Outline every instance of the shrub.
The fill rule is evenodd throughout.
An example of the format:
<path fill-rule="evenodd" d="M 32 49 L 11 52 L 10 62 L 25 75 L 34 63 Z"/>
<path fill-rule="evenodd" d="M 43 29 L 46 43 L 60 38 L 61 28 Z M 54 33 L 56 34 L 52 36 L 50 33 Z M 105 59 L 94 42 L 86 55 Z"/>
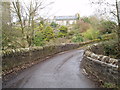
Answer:
<path fill-rule="evenodd" d="M 104 47 L 104 48 L 105 53 L 104 51 L 105 55 L 109 56 L 113 58 L 117 58 L 117 54 L 119 53 L 117 49 L 117 42 L 114 40 L 112 40 L 106 43 L 103 43 Z"/>
<path fill-rule="evenodd" d="M 77 32 L 74 30 L 72 30 L 68 32 L 66 36 L 67 40 L 68 39 L 74 38 L 73 37 Z"/>
<path fill-rule="evenodd" d="M 92 28 L 89 29 L 85 32 L 83 34 L 84 38 L 91 40 L 96 39 L 98 38 L 100 34 L 99 35 L 99 31 Z"/>
<path fill-rule="evenodd" d="M 68 33 L 69 36 L 73 36 L 76 32 L 75 30 L 72 30 L 69 32 Z"/>
<path fill-rule="evenodd" d="M 48 26 L 43 30 L 42 31 L 43 37 L 45 41 L 49 41 L 49 40 L 54 38 L 55 37 L 54 32 L 52 27 Z"/>
<path fill-rule="evenodd" d="M 116 90 L 120 89 L 118 86 L 112 83 L 104 83 L 103 88 L 114 88 Z"/>
<path fill-rule="evenodd" d="M 98 28 L 100 28 L 100 32 L 103 34 L 108 34 L 113 32 L 113 30 L 115 30 L 117 25 L 116 24 L 115 22 L 111 21 L 106 21 L 102 20 L 101 22 L 101 26 Z"/>
<path fill-rule="evenodd" d="M 45 41 L 49 41 L 54 38 L 55 35 L 54 34 L 53 28 L 52 28 L 49 26 L 45 27 L 47 28 L 40 30 L 42 31 L 36 32 L 36 34 L 34 38 L 34 42 L 35 46 L 41 46 L 45 45 Z"/>
<path fill-rule="evenodd" d="M 2 48 L 3 50 L 8 49 L 13 49 L 17 48 L 26 47 L 27 45 L 25 38 L 23 41 L 23 39 L 21 29 L 22 28 L 16 27 L 11 27 L 10 25 L 4 24 L 2 26 L 2 37 L 0 37 L 1 38 L 2 38 L 1 44 L 2 42 Z"/>
<path fill-rule="evenodd" d="M 61 26 L 59 29 L 58 37 L 65 37 L 67 35 L 68 29 L 66 26 Z"/>
<path fill-rule="evenodd" d="M 53 22 L 49 25 L 52 27 L 55 28 L 59 25 L 57 23 Z"/>
<path fill-rule="evenodd" d="M 41 46 L 45 45 L 44 41 L 45 42 L 43 35 L 41 34 L 43 33 L 38 33 L 34 38 L 34 42 L 35 46 Z"/>
<path fill-rule="evenodd" d="M 75 36 L 72 38 L 73 43 L 74 42 L 83 42 L 84 41 L 83 37 L 79 34 Z"/>

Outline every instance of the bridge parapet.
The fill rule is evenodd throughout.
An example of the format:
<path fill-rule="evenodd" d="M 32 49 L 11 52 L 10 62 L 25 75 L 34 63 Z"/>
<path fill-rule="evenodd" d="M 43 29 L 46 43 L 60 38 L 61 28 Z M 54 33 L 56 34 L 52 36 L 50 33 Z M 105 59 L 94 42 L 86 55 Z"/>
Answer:
<path fill-rule="evenodd" d="M 117 59 L 111 58 L 107 56 L 102 55 L 102 53 L 105 53 L 101 51 L 104 51 L 100 49 L 104 47 L 101 46 L 103 46 L 100 42 L 99 44 L 95 44 L 91 46 L 90 46 L 85 50 L 82 62 L 81 65 L 82 63 L 82 68 L 84 68 L 88 74 L 89 76 L 94 77 L 96 78 L 94 80 L 98 82 L 101 82 L 101 84 L 107 83 L 111 83 L 117 85 L 120 83 L 119 81 L 119 77 L 118 74 L 119 76 L 118 69 L 119 63 Z M 97 54 L 95 53 L 96 51 L 97 53 Z"/>
<path fill-rule="evenodd" d="M 79 44 L 75 43 L 63 44 L 59 45 L 55 45 L 40 47 L 23 48 L 18 49 L 14 49 L 10 50 L 2 51 L 2 74 L 3 78 L 1 79 L 5 80 L 6 76 L 8 78 L 7 76 L 9 76 L 9 74 L 13 74 L 13 75 L 18 73 L 18 72 L 22 70 L 30 67 L 45 60 L 50 57 L 54 55 L 55 54 L 69 50 L 76 49 L 85 45 L 98 42 L 102 41 L 99 39 L 95 39 L 97 40 L 86 41 L 88 42 L 77 43 Z M 102 40 L 104 41 L 105 40 L 109 40 L 110 38 L 106 39 Z"/>

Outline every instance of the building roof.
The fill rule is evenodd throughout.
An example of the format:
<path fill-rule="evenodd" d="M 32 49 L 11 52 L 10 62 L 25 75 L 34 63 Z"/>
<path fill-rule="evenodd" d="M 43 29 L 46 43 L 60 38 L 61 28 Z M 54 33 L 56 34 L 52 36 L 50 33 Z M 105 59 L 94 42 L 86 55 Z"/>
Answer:
<path fill-rule="evenodd" d="M 79 18 L 76 16 L 55 16 L 54 19 L 59 21 L 60 20 L 77 20 Z"/>

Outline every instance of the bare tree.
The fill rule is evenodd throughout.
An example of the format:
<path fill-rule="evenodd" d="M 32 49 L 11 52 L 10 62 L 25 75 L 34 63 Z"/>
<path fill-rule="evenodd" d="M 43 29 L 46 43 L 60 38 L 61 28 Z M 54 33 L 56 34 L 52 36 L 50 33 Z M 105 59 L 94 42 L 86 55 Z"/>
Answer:
<path fill-rule="evenodd" d="M 19 1 L 19 0 L 16 1 L 18 2 L 12 2 L 13 5 L 16 13 L 18 17 L 21 27 L 23 36 L 24 36 L 24 29 L 22 17 L 21 15 L 22 15 L 21 11 L 21 7 Z"/>
<path fill-rule="evenodd" d="M 54 2 L 51 2 L 47 4 L 46 5 L 44 0 L 31 0 L 29 4 L 27 6 L 25 2 L 19 2 L 19 0 L 15 1 L 17 2 L 12 2 L 12 4 L 15 10 L 15 14 L 16 13 L 21 26 L 23 37 L 24 40 L 25 38 L 28 43 L 29 48 L 31 46 L 33 46 L 34 30 L 34 26 L 35 22 L 36 21 L 39 16 L 40 18 L 40 14 L 39 14 L 41 10 L 47 7 L 47 6 L 52 4 Z M 25 23 L 27 23 L 24 21 L 28 21 L 28 22 L 27 26 Z M 26 29 L 27 27 L 28 31 L 27 33 L 25 29 Z"/>

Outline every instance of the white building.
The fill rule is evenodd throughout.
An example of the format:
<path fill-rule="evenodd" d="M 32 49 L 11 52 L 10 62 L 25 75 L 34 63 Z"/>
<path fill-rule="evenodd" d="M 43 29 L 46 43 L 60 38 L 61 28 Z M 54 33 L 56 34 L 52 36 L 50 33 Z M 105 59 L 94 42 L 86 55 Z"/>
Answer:
<path fill-rule="evenodd" d="M 77 22 L 75 21 L 79 19 L 79 14 L 77 14 L 73 16 L 54 16 L 54 20 L 57 24 L 64 25 L 69 25 Z"/>

